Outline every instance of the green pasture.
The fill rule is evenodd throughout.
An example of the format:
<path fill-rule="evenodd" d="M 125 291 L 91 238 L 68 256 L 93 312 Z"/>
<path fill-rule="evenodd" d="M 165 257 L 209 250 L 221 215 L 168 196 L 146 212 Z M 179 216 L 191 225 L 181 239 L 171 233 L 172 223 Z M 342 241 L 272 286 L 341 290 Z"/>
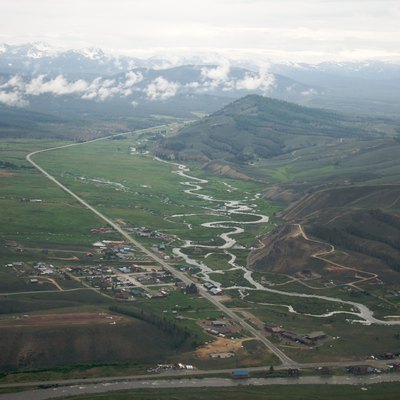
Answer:
<path fill-rule="evenodd" d="M 113 300 L 103 296 L 90 289 L 83 288 L 78 290 L 70 291 L 58 291 L 50 293 L 23 293 L 11 296 L 4 295 L 0 295 L 0 314 L 15 314 L 35 312 L 46 312 L 57 309 L 59 313 L 61 309 L 76 310 L 82 310 L 83 307 L 98 307 L 103 309 L 113 303 Z"/>
<path fill-rule="evenodd" d="M 253 287 L 244 277 L 244 271 L 241 269 L 236 269 L 234 270 L 230 270 L 223 273 L 210 273 L 209 275 L 211 279 L 216 281 L 220 283 L 223 288 L 234 286 L 238 286 Z"/>
<path fill-rule="evenodd" d="M 212 304 L 199 295 L 189 295 L 180 290 L 172 291 L 169 296 L 159 299 L 153 299 L 150 301 L 140 299 L 134 302 L 134 306 L 139 307 L 148 312 L 154 313 L 160 316 L 173 319 L 177 314 L 181 314 L 183 312 L 190 312 L 193 318 L 195 318 L 197 312 L 203 313 L 216 310 Z"/>
<path fill-rule="evenodd" d="M 51 243 L 72 243 L 78 245 L 91 243 L 94 239 L 90 234 L 90 228 L 102 226 L 99 220 L 38 172 L 29 166 L 25 159 L 25 155 L 31 150 L 48 146 L 54 143 L 44 141 L 21 140 L 9 142 L 5 140 L 0 146 L 0 160 L 11 163 L 16 167 L 6 169 L 12 176 L 0 177 L 0 223 L 1 227 L 0 240 L 13 240 L 25 243 L 39 242 L 45 248 Z M 36 199 L 42 202 L 30 202 Z"/>
<path fill-rule="evenodd" d="M 228 262 L 231 258 L 228 254 L 217 252 L 210 254 L 207 258 L 200 260 L 210 268 L 214 270 L 225 270 L 230 269 L 233 267 Z"/>
<path fill-rule="evenodd" d="M 272 292 L 256 290 L 251 290 L 246 292 L 246 296 L 244 300 L 240 300 L 236 290 L 230 290 L 228 293 L 233 297 L 232 301 L 227 303 L 227 305 L 235 307 L 249 307 L 249 304 L 258 304 L 260 303 L 273 304 L 291 305 L 297 313 L 318 314 L 322 314 L 338 310 L 346 310 L 351 311 L 352 307 L 349 305 L 337 302 L 332 302 L 316 298 L 311 298 L 288 296 Z"/>

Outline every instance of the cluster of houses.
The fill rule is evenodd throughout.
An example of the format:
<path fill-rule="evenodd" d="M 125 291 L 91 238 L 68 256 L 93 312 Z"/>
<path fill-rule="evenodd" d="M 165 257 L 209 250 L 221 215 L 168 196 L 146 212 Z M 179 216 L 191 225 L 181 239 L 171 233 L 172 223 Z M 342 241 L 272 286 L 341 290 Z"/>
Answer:
<path fill-rule="evenodd" d="M 100 264 L 98 265 L 71 265 L 65 270 L 74 275 L 83 277 L 94 288 L 106 291 L 111 291 L 116 298 L 133 300 L 134 297 L 144 297 L 151 298 L 166 297 L 170 292 L 162 290 L 156 293 L 149 289 L 143 287 L 142 285 L 160 285 L 174 283 L 177 285 L 176 278 L 168 271 L 162 268 L 154 268 L 148 269 L 135 265 L 116 267 L 112 267 Z M 134 279 L 130 278 L 134 275 Z"/>
<path fill-rule="evenodd" d="M 303 335 L 298 334 L 287 330 L 279 326 L 271 324 L 265 323 L 264 328 L 267 332 L 281 339 L 296 343 L 305 345 L 309 346 L 313 346 L 317 344 L 322 340 L 326 339 L 327 335 L 322 331 L 318 331 Z"/>
<path fill-rule="evenodd" d="M 85 280 L 89 282 L 92 286 L 98 289 L 107 290 L 114 290 L 118 288 L 132 285 L 130 281 L 116 274 L 112 268 L 107 266 L 98 265 L 96 266 L 71 266 L 67 268 L 67 272 L 71 272 L 76 275 L 84 276 Z"/>
<path fill-rule="evenodd" d="M 92 266 L 93 265 L 86 266 L 72 265 L 65 269 L 66 271 L 76 275 L 84 276 L 85 280 L 91 284 L 95 288 L 103 290 L 109 290 L 117 293 L 119 290 L 121 288 L 133 286 L 132 282 L 122 276 L 117 274 L 115 270 L 112 267 L 100 265 Z M 125 272 L 126 267 L 121 267 Z M 127 272 L 133 271 L 130 268 Z M 141 269 L 137 267 L 131 267 L 136 268 Z"/>
<path fill-rule="evenodd" d="M 159 268 L 159 269 L 149 272 L 142 274 L 136 275 L 135 278 L 140 283 L 149 285 L 156 284 L 160 284 L 171 283 L 175 282 L 176 278 L 168 271 L 162 268 Z"/>
<path fill-rule="evenodd" d="M 117 260 L 121 261 L 126 260 L 147 262 L 151 262 L 150 258 L 143 259 L 135 257 L 134 250 L 132 247 L 126 245 L 126 243 L 122 241 L 102 240 L 94 243 L 91 245 L 96 249 L 101 251 L 104 259 L 109 260 Z M 161 254 L 165 253 L 166 249 L 166 243 L 162 240 L 171 239 L 165 235 L 161 233 L 157 233 L 145 231 L 140 233 L 146 237 L 152 237 L 156 238 L 161 239 L 160 243 L 156 246 L 152 246 L 152 250 L 160 252 Z M 163 259 L 169 259 L 171 257 L 164 254 Z M 88 253 L 87 256 L 93 256 L 93 253 Z M 134 229 L 143 229 L 141 228 L 131 228 Z M 173 258 L 180 259 L 175 257 Z M 155 236 L 148 236 L 153 235 Z"/>
<path fill-rule="evenodd" d="M 215 285 L 212 283 L 207 281 L 207 282 L 204 283 L 203 286 L 207 291 L 213 295 L 223 295 L 223 291 Z"/>
<path fill-rule="evenodd" d="M 132 248 L 128 246 L 122 241 L 118 241 L 102 240 L 104 241 L 99 241 L 92 244 L 94 248 L 101 250 L 103 257 L 108 260 L 130 260 L 134 259 L 134 252 Z"/>

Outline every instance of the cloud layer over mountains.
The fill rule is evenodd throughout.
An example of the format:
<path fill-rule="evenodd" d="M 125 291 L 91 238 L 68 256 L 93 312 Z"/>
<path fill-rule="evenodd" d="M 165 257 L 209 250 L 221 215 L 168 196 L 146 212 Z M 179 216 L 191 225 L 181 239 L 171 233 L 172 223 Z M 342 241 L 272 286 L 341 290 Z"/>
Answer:
<path fill-rule="evenodd" d="M 267 68 L 260 68 L 259 73 L 249 71 L 240 77 L 232 75 L 230 63 L 224 60 L 220 65 L 197 67 L 197 79 L 188 82 L 176 80 L 170 80 L 165 77 L 162 70 L 157 71 L 158 76 L 146 77 L 147 70 L 134 70 L 109 78 L 98 77 L 91 80 L 83 79 L 68 79 L 62 73 L 54 77 L 42 74 L 28 78 L 18 74 L 0 80 L 0 103 L 12 106 L 24 107 L 29 105 L 29 97 L 45 95 L 60 96 L 75 95 L 84 100 L 103 101 L 116 97 L 125 97 L 144 98 L 150 101 L 164 101 L 180 93 L 209 93 L 217 90 L 225 92 L 234 91 L 258 91 L 266 94 L 274 84 L 274 75 L 268 72 Z M 133 106 L 137 106 L 137 101 L 133 101 Z"/>

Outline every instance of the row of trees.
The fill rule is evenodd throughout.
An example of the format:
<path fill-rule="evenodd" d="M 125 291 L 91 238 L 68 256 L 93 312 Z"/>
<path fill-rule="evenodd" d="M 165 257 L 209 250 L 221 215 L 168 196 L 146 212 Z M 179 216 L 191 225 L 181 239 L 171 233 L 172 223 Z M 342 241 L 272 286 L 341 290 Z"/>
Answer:
<path fill-rule="evenodd" d="M 109 309 L 112 312 L 126 315 L 148 323 L 158 328 L 172 339 L 173 347 L 176 349 L 186 346 L 195 347 L 198 345 L 196 341 L 192 336 L 191 332 L 185 327 L 178 326 L 174 321 L 158 316 L 158 315 L 146 313 L 143 309 L 137 309 L 130 307 L 117 306 L 110 306 Z"/>

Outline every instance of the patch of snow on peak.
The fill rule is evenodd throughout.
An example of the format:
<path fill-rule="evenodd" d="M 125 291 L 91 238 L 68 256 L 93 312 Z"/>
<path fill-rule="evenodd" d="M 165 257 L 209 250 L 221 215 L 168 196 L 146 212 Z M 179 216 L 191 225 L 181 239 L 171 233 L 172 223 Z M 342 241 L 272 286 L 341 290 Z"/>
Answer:
<path fill-rule="evenodd" d="M 104 58 L 105 57 L 105 53 L 100 49 L 96 48 L 86 48 L 79 50 L 79 53 L 85 57 L 90 59 L 93 60 L 100 60 Z"/>

